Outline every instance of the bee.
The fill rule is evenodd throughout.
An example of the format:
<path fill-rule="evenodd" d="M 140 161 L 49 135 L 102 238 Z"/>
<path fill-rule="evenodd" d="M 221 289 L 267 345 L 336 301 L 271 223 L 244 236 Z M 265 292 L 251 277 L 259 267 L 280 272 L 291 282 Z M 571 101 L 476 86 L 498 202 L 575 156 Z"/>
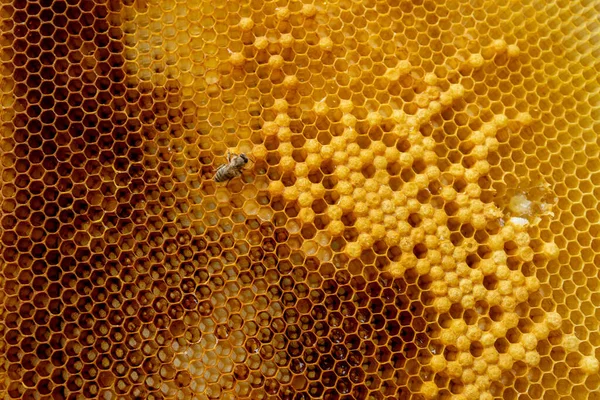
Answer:
<path fill-rule="evenodd" d="M 227 163 L 222 165 L 218 167 L 214 175 L 214 182 L 224 182 L 240 176 L 241 176 L 242 172 L 241 172 L 245 165 L 249 162 L 249 158 L 243 153 L 239 154 L 239 155 L 231 153 L 228 150 L 227 155 Z"/>

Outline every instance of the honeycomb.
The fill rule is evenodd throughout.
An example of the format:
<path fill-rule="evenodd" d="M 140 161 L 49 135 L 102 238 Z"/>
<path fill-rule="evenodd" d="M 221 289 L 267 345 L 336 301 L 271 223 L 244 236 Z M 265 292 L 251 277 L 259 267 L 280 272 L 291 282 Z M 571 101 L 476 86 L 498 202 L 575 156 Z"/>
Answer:
<path fill-rule="evenodd" d="M 51 1 L 0 0 L 0 397 L 8 399 L 454 399 L 600 399 L 600 227 L 600 168 L 598 131 L 600 127 L 600 0 L 399 0 L 207 1 L 203 0 Z M 229 152 L 247 154 L 251 160 L 241 176 L 221 185 L 212 179 Z"/>

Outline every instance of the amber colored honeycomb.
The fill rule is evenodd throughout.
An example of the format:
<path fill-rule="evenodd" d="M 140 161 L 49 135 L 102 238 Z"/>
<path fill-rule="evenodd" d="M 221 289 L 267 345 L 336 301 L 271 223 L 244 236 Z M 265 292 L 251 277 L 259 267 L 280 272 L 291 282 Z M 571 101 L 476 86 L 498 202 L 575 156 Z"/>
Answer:
<path fill-rule="evenodd" d="M 600 206 L 600 78 L 600 0 L 135 0 L 0 1 L 0 399 L 454 399 L 600 399 Z M 248 154 L 252 160 L 241 177 L 220 185 L 211 179 L 228 151 Z"/>

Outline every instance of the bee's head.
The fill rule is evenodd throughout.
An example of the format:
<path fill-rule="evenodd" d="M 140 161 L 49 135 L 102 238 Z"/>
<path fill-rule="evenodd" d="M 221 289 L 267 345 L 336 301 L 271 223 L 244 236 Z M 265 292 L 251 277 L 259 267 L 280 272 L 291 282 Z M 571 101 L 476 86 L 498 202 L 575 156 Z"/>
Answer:
<path fill-rule="evenodd" d="M 243 153 L 238 156 L 242 159 L 245 164 L 248 163 L 249 160 L 248 157 L 244 154 Z"/>

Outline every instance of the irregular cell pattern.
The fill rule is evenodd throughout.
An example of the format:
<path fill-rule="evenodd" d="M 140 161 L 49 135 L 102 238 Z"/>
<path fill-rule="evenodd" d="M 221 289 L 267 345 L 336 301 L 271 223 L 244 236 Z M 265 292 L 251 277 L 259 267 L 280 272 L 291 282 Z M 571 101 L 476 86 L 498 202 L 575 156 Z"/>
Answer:
<path fill-rule="evenodd" d="M 8 399 L 454 399 L 600 399 L 599 226 L 600 29 L 598 0 L 396 0 L 208 1 L 204 0 L 50 1 L 1 0 L 0 9 L 0 397 Z M 241 177 L 220 185 L 211 179 L 230 151 L 251 158 Z"/>

